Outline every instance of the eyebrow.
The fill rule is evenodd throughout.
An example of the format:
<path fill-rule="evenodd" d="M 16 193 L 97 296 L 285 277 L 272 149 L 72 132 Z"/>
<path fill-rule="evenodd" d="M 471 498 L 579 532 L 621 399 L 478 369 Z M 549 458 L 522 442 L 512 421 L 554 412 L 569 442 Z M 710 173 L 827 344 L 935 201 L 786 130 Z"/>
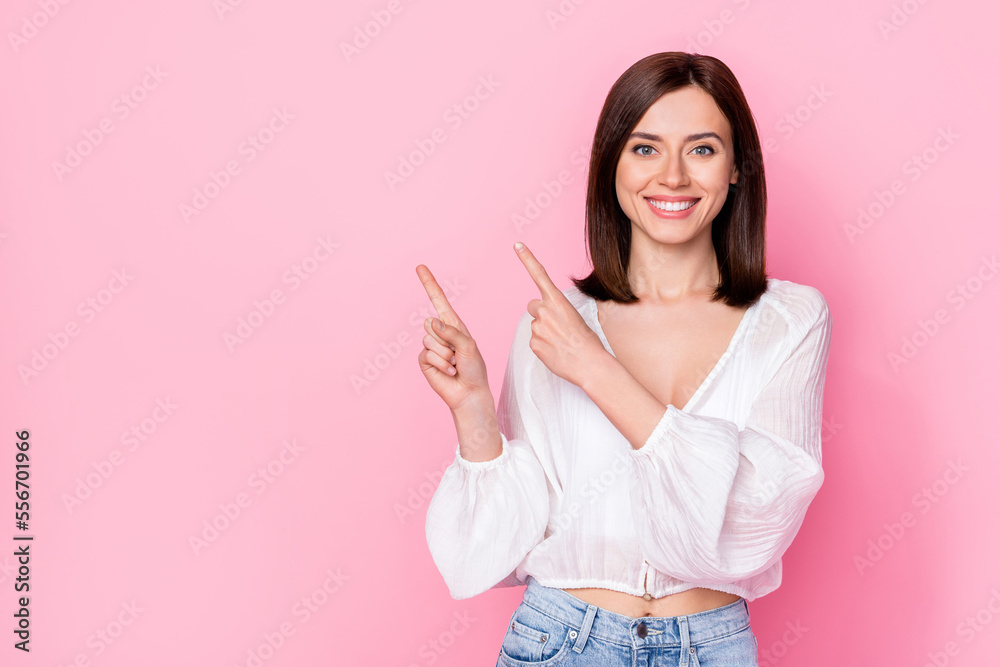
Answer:
<path fill-rule="evenodd" d="M 708 131 L 700 133 L 688 135 L 684 140 L 685 143 L 707 138 L 714 138 L 723 144 L 722 138 L 715 132 Z M 629 140 L 636 138 L 659 142 L 663 141 L 659 135 L 645 132 L 632 132 L 628 138 Z"/>

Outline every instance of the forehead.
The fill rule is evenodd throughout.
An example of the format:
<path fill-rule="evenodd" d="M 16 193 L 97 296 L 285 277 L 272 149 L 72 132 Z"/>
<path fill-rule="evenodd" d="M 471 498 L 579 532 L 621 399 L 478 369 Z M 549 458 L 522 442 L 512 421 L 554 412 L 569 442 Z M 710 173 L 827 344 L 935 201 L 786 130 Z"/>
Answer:
<path fill-rule="evenodd" d="M 685 86 L 662 95 L 655 103 L 648 108 L 634 130 L 654 133 L 666 137 L 681 137 L 706 131 L 714 131 L 727 141 L 731 139 L 729 123 L 712 96 L 699 87 L 693 86 Z"/>

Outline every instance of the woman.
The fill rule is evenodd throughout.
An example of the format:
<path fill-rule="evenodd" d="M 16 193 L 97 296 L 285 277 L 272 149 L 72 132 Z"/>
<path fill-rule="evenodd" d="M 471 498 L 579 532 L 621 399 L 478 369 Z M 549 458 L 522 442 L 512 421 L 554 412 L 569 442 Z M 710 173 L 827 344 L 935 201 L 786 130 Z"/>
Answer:
<path fill-rule="evenodd" d="M 732 72 L 719 59 L 670 51 L 644 58 L 627 70 L 611 88 L 598 122 L 591 155 L 587 199 L 587 234 L 594 271 L 561 292 L 525 246 L 514 248 L 541 292 L 521 318 L 512 343 L 498 409 L 494 410 L 484 363 L 474 341 L 425 266 L 416 269 L 440 316 L 424 322 L 428 333 L 418 359 L 428 382 L 452 410 L 459 440 L 455 461 L 445 472 L 428 508 L 426 528 L 430 551 L 454 599 L 468 598 L 492 587 L 528 584 L 502 642 L 498 664 L 632 665 L 636 659 L 683 665 L 756 665 L 756 639 L 750 627 L 747 602 L 778 588 L 782 558 L 822 482 L 821 451 L 822 399 L 831 328 L 827 302 L 816 288 L 766 277 L 764 222 L 766 199 L 762 154 L 751 111 Z"/>

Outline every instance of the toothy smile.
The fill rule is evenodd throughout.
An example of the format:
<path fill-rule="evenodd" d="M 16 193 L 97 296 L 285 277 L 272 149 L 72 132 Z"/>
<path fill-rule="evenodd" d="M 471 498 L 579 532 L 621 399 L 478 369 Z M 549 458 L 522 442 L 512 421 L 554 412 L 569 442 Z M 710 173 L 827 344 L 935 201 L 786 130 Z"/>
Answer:
<path fill-rule="evenodd" d="M 685 210 L 692 207 L 697 203 L 698 199 L 693 199 L 674 202 L 669 202 L 646 198 L 647 201 L 656 208 L 661 210 L 675 212 Z"/>

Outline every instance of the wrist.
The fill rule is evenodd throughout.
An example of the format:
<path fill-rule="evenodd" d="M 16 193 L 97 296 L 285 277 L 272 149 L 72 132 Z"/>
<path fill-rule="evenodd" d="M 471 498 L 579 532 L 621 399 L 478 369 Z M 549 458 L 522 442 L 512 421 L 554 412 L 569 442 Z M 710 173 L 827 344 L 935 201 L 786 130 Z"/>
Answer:
<path fill-rule="evenodd" d="M 462 403 L 451 411 L 454 418 L 471 418 L 475 416 L 492 415 L 495 417 L 496 413 L 495 401 L 491 393 L 487 390 L 469 395 Z"/>
<path fill-rule="evenodd" d="M 452 411 L 458 439 L 460 456 L 467 461 L 480 462 L 495 459 L 502 453 L 502 442 L 496 410 L 491 393 L 469 398 L 458 408 Z"/>

